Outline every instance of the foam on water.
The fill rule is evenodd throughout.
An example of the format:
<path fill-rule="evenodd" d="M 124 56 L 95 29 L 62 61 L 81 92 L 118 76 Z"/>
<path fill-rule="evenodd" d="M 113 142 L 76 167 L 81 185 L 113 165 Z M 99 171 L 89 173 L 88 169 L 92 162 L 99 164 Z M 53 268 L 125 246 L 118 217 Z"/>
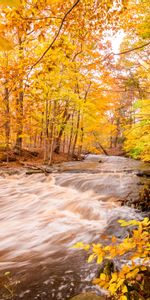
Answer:
<path fill-rule="evenodd" d="M 0 177 L 0 239 L 1 243 L 0 250 L 0 272 L 10 270 L 15 274 L 20 274 L 19 279 L 23 279 L 24 284 L 16 299 L 67 299 L 78 290 L 82 290 L 86 288 L 86 279 L 88 283 L 91 279 L 89 276 L 89 265 L 85 262 L 83 254 L 75 254 L 75 250 L 71 249 L 72 245 L 79 241 L 83 241 L 86 243 L 101 239 L 101 235 L 105 232 L 109 234 L 115 234 L 116 229 L 117 219 L 130 218 L 130 219 L 138 217 L 134 209 L 127 207 L 121 207 L 117 201 L 121 194 L 125 196 L 129 189 L 133 189 L 133 183 L 136 184 L 135 178 L 130 174 L 100 174 L 102 173 L 93 174 L 82 172 L 80 174 L 65 172 L 67 173 L 57 174 L 47 176 L 39 174 L 28 176 L 24 174 L 11 176 Z"/>

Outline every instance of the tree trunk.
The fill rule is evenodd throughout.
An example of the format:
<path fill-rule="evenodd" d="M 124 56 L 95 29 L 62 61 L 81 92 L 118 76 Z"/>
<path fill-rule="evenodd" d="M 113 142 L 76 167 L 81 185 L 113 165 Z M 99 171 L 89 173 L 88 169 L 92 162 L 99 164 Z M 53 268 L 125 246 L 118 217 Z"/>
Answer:
<path fill-rule="evenodd" d="M 55 123 L 56 107 L 56 103 L 54 100 L 51 104 L 51 113 L 50 128 L 49 143 L 49 160 L 48 164 L 51 165 L 52 163 L 53 154 L 54 140 Z"/>
<path fill-rule="evenodd" d="M 120 133 L 120 118 L 118 117 L 116 121 L 116 123 L 117 129 L 116 127 L 117 130 L 114 142 L 114 147 L 116 148 L 118 144 L 118 140 Z"/>
<path fill-rule="evenodd" d="M 81 134 L 80 143 L 78 151 L 78 158 L 80 159 L 82 152 L 83 143 L 84 137 L 84 122 L 83 124 L 84 120 L 84 116 L 83 109 L 80 114 L 81 114 L 81 126 L 80 131 L 81 129 Z M 86 89 L 84 97 L 84 102 L 83 100 L 84 105 L 85 105 L 89 91 L 90 91 L 91 83 L 91 81 L 88 85 L 87 89 Z"/>
<path fill-rule="evenodd" d="M 71 119 L 71 127 L 69 140 L 68 149 L 68 153 L 67 157 L 68 159 L 70 155 L 71 143 L 72 145 L 73 132 L 74 118 L 74 111 L 73 111 Z"/>
<path fill-rule="evenodd" d="M 107 151 L 106 152 L 106 148 L 105 150 L 104 147 L 98 142 L 99 147 L 100 147 L 104 154 L 108 156 L 109 155 Z"/>
<path fill-rule="evenodd" d="M 10 139 L 10 115 L 9 100 L 9 91 L 7 86 L 6 85 L 5 87 L 4 92 L 4 96 L 5 112 L 5 137 L 6 145 L 7 159 L 7 163 L 9 160 L 8 154 Z M 7 81 L 4 83 L 7 85 Z"/>
<path fill-rule="evenodd" d="M 68 114 L 68 103 L 67 103 L 64 111 L 62 123 L 61 128 L 59 132 L 58 137 L 56 139 L 56 145 L 54 151 L 54 152 L 58 154 L 60 153 L 61 139 L 65 129 L 67 123 L 70 117 L 70 114 Z"/>
<path fill-rule="evenodd" d="M 83 116 L 82 114 L 81 123 L 81 128 L 80 129 L 81 133 L 80 144 L 78 150 L 78 158 L 80 159 L 81 158 L 83 143 L 84 137 L 84 133 L 83 120 Z"/>
<path fill-rule="evenodd" d="M 21 155 L 22 145 L 23 137 L 22 139 L 23 129 L 23 102 L 24 98 L 23 81 L 23 76 L 20 75 L 19 86 L 19 93 L 16 102 L 16 106 L 17 124 L 17 133 L 16 140 L 15 149 L 17 152 L 17 154 Z M 23 58 L 23 47 L 21 38 L 18 31 L 19 52 L 20 62 Z"/>
<path fill-rule="evenodd" d="M 109 155 L 107 151 L 106 152 L 106 148 L 105 150 L 104 148 L 98 140 L 98 139 L 95 133 L 92 134 L 95 136 L 96 140 L 96 142 L 101 150 L 102 150 L 104 154 L 108 156 Z"/>
<path fill-rule="evenodd" d="M 72 153 L 72 157 L 76 156 L 75 155 L 75 151 L 76 145 L 78 138 L 79 131 L 80 121 L 80 111 L 79 109 L 77 119 L 77 123 L 75 137 L 73 145 Z"/>
<path fill-rule="evenodd" d="M 43 143 L 43 139 L 44 125 L 44 112 L 42 112 L 41 126 L 41 130 L 39 138 L 39 145 L 41 149 Z"/>
<path fill-rule="evenodd" d="M 19 95 L 16 101 L 16 104 L 17 108 L 16 106 L 17 120 L 17 134 L 15 148 L 18 154 L 20 155 L 21 153 L 22 148 L 22 144 L 23 138 L 22 139 L 23 129 L 23 100 L 24 96 L 23 87 L 23 82 L 20 82 L 20 86 L 21 92 L 20 90 Z"/>
<path fill-rule="evenodd" d="M 49 130 L 48 132 L 49 119 L 48 104 L 48 100 L 46 97 L 45 108 L 45 127 L 44 142 L 44 162 L 46 163 L 48 161 L 49 149 Z"/>

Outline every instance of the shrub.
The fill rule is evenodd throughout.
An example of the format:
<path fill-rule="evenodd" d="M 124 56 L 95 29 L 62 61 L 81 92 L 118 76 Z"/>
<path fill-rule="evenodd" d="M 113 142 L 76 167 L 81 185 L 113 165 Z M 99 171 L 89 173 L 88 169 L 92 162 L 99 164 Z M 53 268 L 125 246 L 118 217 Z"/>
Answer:
<path fill-rule="evenodd" d="M 121 220 L 118 221 L 121 226 L 132 226 L 132 230 L 130 234 L 123 241 L 119 242 L 115 236 L 112 237 L 110 245 L 104 246 L 100 244 L 85 245 L 84 243 L 80 242 L 73 246 L 74 248 L 78 248 L 90 251 L 90 255 L 88 257 L 88 262 L 95 260 L 97 264 L 101 264 L 105 258 L 110 260 L 121 257 L 126 254 L 127 255 L 128 263 L 124 265 L 118 270 L 108 272 L 108 267 L 102 272 L 100 273 L 99 277 L 94 279 L 93 283 L 98 285 L 103 288 L 107 290 L 111 299 L 127 300 L 146 299 L 150 299 L 149 285 L 150 275 L 149 261 L 150 245 L 150 222 L 148 218 L 146 218 L 142 221 L 138 221 L 134 220 L 129 221 Z"/>

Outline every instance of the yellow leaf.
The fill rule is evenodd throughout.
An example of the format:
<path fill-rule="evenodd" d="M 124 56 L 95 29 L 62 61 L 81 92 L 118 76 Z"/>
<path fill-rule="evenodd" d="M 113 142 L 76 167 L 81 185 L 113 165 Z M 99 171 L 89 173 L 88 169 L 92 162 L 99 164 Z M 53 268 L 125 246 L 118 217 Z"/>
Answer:
<path fill-rule="evenodd" d="M 90 245 L 88 244 L 83 246 L 85 247 L 83 249 L 87 251 L 90 249 Z"/>
<path fill-rule="evenodd" d="M 95 258 L 95 254 L 91 254 L 88 258 L 88 263 L 93 262 L 91 261 Z"/>
<path fill-rule="evenodd" d="M 106 280 L 106 274 L 102 273 L 100 275 L 100 279 L 104 281 Z"/>
<path fill-rule="evenodd" d="M 117 240 L 115 236 L 112 237 L 112 242 L 115 243 L 116 243 Z"/>
<path fill-rule="evenodd" d="M 123 285 L 122 290 L 123 295 L 124 294 L 128 292 L 127 286 L 125 285 Z"/>
<path fill-rule="evenodd" d="M 116 281 L 118 277 L 117 273 L 113 273 L 112 276 L 110 283 L 111 281 L 111 283 Z"/>
<path fill-rule="evenodd" d="M 121 300 L 128 300 L 128 298 L 124 295 L 123 295 L 118 299 Z"/>
<path fill-rule="evenodd" d="M 101 256 L 99 255 L 97 259 L 97 264 L 101 264 L 103 260 L 103 256 Z"/>
<path fill-rule="evenodd" d="M 136 220 L 132 220 L 128 222 L 130 226 L 131 225 L 138 225 L 139 223 L 140 222 Z"/>
<path fill-rule="evenodd" d="M 111 247 L 112 246 L 107 246 L 103 248 L 105 249 L 103 250 L 107 251 L 110 251 Z"/>
<path fill-rule="evenodd" d="M 139 225 L 139 221 L 135 220 L 126 221 L 121 219 L 122 220 L 118 220 L 118 222 L 119 222 L 121 226 L 125 226 L 134 225 Z"/>
<path fill-rule="evenodd" d="M 80 248 L 85 250 L 89 250 L 90 246 L 90 245 L 87 244 L 87 245 L 82 242 L 77 242 L 76 244 L 71 247 L 74 248 L 78 248 L 76 249 Z"/>
<path fill-rule="evenodd" d="M 123 284 L 125 279 L 123 278 L 122 280 L 122 278 L 118 280 L 117 285 L 117 289 Z"/>
<path fill-rule="evenodd" d="M 0 51 L 8 51 L 13 49 L 13 46 L 11 42 L 5 38 L 1 36 L 0 37 Z"/>
<path fill-rule="evenodd" d="M 0 5 L 5 6 L 16 7 L 20 5 L 20 0 L 0 0 Z"/>
<path fill-rule="evenodd" d="M 111 285 L 110 283 L 109 290 L 111 293 L 112 294 L 114 294 L 115 293 L 117 288 L 116 283 L 112 283 Z"/>
<path fill-rule="evenodd" d="M 142 221 L 142 225 L 146 226 L 150 225 L 150 222 L 148 217 L 144 218 L 144 220 Z"/>
<path fill-rule="evenodd" d="M 126 274 L 126 278 L 133 278 L 138 274 L 139 270 L 139 268 L 137 268 L 133 270 Z"/>
<path fill-rule="evenodd" d="M 119 218 L 118 223 L 122 224 L 121 223 L 125 222 L 125 220 L 121 219 L 120 220 Z"/>
<path fill-rule="evenodd" d="M 128 226 L 128 222 L 124 220 L 118 220 L 118 224 L 119 222 L 121 226 Z"/>

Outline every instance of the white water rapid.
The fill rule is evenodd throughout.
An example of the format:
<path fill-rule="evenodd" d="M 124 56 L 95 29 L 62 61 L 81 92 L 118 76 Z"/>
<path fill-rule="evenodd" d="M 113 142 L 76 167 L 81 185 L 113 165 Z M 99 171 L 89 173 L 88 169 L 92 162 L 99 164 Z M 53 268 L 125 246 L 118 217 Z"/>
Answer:
<path fill-rule="evenodd" d="M 28 300 L 32 299 L 51 300 L 68 299 L 77 293 L 87 289 L 90 284 L 91 277 L 96 267 L 86 264 L 84 252 L 71 249 L 71 247 L 75 242 L 82 241 L 88 243 L 94 241 L 100 241 L 103 234 L 106 233 L 110 236 L 114 233 L 121 237 L 124 233 L 120 229 L 116 220 L 121 218 L 132 219 L 140 216 L 135 210 L 126 206 L 120 206 L 119 200 L 133 194 L 135 198 L 138 193 L 137 184 L 139 180 L 135 174 L 135 171 L 138 167 L 140 163 L 129 159 L 121 158 L 117 158 L 101 156 L 103 163 L 98 162 L 100 157 L 96 156 L 92 156 L 83 162 L 78 162 L 63 164 L 63 172 L 54 174 L 47 176 L 43 174 L 27 175 L 23 172 L 21 174 L 10 176 L 6 175 L 0 177 L 0 275 L 7 271 L 11 272 L 12 280 L 20 280 L 17 286 L 12 299 L 21 299 Z M 0 300 L 4 297 L 2 292 Z"/>

